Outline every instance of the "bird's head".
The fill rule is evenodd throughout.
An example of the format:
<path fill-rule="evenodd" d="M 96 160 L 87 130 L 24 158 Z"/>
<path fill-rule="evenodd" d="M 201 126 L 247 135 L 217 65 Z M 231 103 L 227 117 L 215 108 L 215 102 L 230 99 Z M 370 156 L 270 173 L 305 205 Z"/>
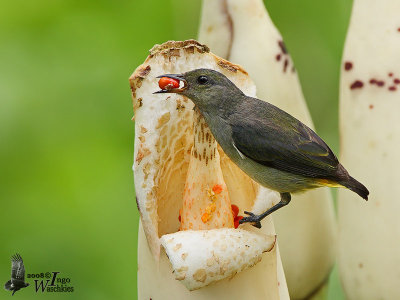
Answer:
<path fill-rule="evenodd" d="M 202 109 L 212 108 L 228 97 L 232 99 L 231 95 L 237 93 L 242 94 L 241 90 L 234 85 L 226 76 L 219 72 L 209 69 L 197 69 L 181 74 L 167 74 L 156 77 L 159 78 L 165 77 L 179 80 L 180 84 L 178 88 L 169 88 L 160 90 L 154 93 L 175 93 L 180 94 L 189 98 L 193 101 L 195 105 Z"/>

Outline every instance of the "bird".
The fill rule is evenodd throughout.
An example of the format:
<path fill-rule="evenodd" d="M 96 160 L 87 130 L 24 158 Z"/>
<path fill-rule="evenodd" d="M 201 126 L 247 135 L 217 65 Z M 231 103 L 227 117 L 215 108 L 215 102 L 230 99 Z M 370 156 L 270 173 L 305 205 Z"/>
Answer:
<path fill-rule="evenodd" d="M 293 116 L 268 102 L 246 95 L 232 82 L 223 74 L 215 70 L 202 68 L 192 70 L 182 74 L 164 74 L 156 78 L 168 78 L 179 81 L 179 86 L 171 84 L 153 94 L 174 93 L 182 95 L 190 99 L 201 113 L 215 138 L 223 150 L 234 163 L 250 177 L 261 185 L 275 191 L 280 194 L 280 201 L 276 204 L 261 214 L 257 215 L 251 212 L 245 211 L 246 217 L 240 220 L 240 224 L 250 223 L 257 228 L 261 228 L 261 220 L 273 212 L 289 204 L 291 200 L 291 194 L 298 193 L 323 186 L 348 188 L 367 201 L 369 192 L 365 186 L 350 176 L 328 145 L 311 129 Z"/>
<path fill-rule="evenodd" d="M 11 269 L 11 280 L 8 280 L 5 284 L 5 289 L 8 290 L 13 291 L 12 294 L 13 296 L 17 290 L 19 290 L 28 286 L 30 284 L 25 282 L 25 269 L 22 257 L 17 253 L 11 257 L 12 266 Z"/>

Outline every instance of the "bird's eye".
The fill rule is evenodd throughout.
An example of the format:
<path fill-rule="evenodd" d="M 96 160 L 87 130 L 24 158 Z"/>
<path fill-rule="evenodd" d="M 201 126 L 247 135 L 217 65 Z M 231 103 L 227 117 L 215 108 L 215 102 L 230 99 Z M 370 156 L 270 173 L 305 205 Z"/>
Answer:
<path fill-rule="evenodd" d="M 208 77 L 206 76 L 200 76 L 197 78 L 197 82 L 202 85 L 206 84 L 208 81 Z"/>

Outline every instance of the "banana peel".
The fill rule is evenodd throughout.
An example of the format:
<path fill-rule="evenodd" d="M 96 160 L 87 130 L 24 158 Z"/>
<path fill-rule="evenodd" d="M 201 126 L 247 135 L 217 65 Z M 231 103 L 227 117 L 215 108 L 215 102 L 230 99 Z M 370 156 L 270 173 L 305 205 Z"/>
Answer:
<path fill-rule="evenodd" d="M 400 275 L 400 224 L 398 214 L 400 209 L 398 175 L 397 168 L 400 164 L 398 150 L 400 143 L 400 124 L 399 120 L 400 104 L 400 25 L 398 15 L 400 5 L 399 1 L 388 1 L 356 0 L 353 4 L 352 15 L 344 49 L 340 85 L 340 120 L 341 160 L 356 178 L 364 182 L 370 191 L 368 203 L 361 201 L 357 196 L 346 190 L 340 190 L 338 194 L 339 236 L 339 270 L 347 299 L 400 299 L 399 279 Z"/>
<path fill-rule="evenodd" d="M 248 95 L 255 95 L 255 87 L 244 69 L 211 53 L 207 47 L 193 40 L 180 42 L 171 41 L 154 47 L 145 62 L 137 68 L 130 78 L 133 99 L 135 127 L 134 175 L 138 209 L 141 217 L 138 248 L 138 299 L 207 299 L 211 296 L 216 297 L 263 299 L 289 299 L 284 274 L 278 267 L 280 259 L 275 241 L 276 237 L 272 219 L 268 217 L 260 231 L 247 224 L 237 229 L 233 228 L 230 206 L 234 204 L 240 208 L 240 214 L 245 210 L 253 210 L 260 201 L 271 208 L 276 199 L 270 192 L 254 182 L 229 160 L 212 137 L 208 135 L 207 127 L 201 116 L 193 110 L 193 102 L 177 94 L 152 95 L 158 89 L 156 76 L 168 73 L 181 73 L 197 68 L 211 68 L 223 73 Z M 201 218 L 212 203 L 216 205 L 209 218 Z M 214 184 L 220 188 L 214 189 Z"/>

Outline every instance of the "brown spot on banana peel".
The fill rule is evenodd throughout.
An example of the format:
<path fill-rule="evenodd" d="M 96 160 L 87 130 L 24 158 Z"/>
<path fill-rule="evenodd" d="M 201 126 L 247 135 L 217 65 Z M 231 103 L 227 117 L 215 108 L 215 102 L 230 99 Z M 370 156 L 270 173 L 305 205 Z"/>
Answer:
<path fill-rule="evenodd" d="M 137 154 L 136 161 L 138 164 L 139 165 L 143 158 L 150 154 L 151 154 L 151 152 L 148 148 L 144 147 L 141 144 Z"/>
<path fill-rule="evenodd" d="M 137 208 L 140 214 L 140 208 L 138 200 L 138 198 L 139 197 L 135 196 L 136 204 L 137 204 Z"/>
<path fill-rule="evenodd" d="M 183 106 L 180 99 L 177 99 L 176 102 L 177 103 L 176 110 L 178 110 L 178 112 L 182 112 L 185 108 L 184 104 Z"/>
<path fill-rule="evenodd" d="M 350 86 L 350 89 L 359 89 L 363 87 L 364 85 L 365 84 L 361 81 L 359 80 L 354 81 Z"/>
<path fill-rule="evenodd" d="M 147 132 L 148 131 L 145 127 L 141 125 L 140 128 L 140 133 L 144 133 L 143 134 Z"/>
<path fill-rule="evenodd" d="M 202 269 L 198 269 L 193 275 L 193 278 L 197 281 L 201 282 L 205 282 L 205 281 L 207 277 L 207 275 L 206 270 L 201 268 Z"/>
<path fill-rule="evenodd" d="M 374 78 L 373 78 L 369 80 L 369 83 L 372 85 L 378 85 L 376 86 L 381 87 L 385 85 L 385 82 L 382 80 L 378 80 Z"/>
<path fill-rule="evenodd" d="M 281 61 L 282 58 L 283 60 L 283 71 L 285 74 L 288 69 L 290 61 L 290 57 L 286 47 L 283 41 L 282 40 L 278 40 L 278 42 L 277 42 L 281 52 L 276 55 L 275 58 L 277 62 Z M 295 68 L 296 67 L 292 66 L 291 71 L 293 73 L 295 72 Z"/>
<path fill-rule="evenodd" d="M 279 48 L 280 48 L 282 53 L 284 54 L 288 54 L 288 53 L 285 43 L 284 44 L 283 40 L 279 40 L 278 43 Z"/>
<path fill-rule="evenodd" d="M 144 175 L 144 180 L 147 180 L 150 173 L 151 164 L 148 161 L 144 166 L 143 168 L 143 172 L 145 176 Z"/>
<path fill-rule="evenodd" d="M 170 119 L 170 112 L 167 112 L 163 114 L 158 120 L 158 122 L 155 128 L 158 129 L 165 125 Z"/>
<path fill-rule="evenodd" d="M 287 69 L 289 62 L 290 61 L 286 58 L 284 62 L 283 72 L 285 73 Z"/>
<path fill-rule="evenodd" d="M 178 251 L 182 246 L 181 242 L 180 244 L 179 242 L 178 245 L 177 243 L 173 249 L 174 251 Z"/>
<path fill-rule="evenodd" d="M 148 65 L 144 67 L 139 69 L 138 71 L 138 75 L 137 75 L 138 77 L 143 79 L 150 73 L 151 69 L 150 65 Z"/>
<path fill-rule="evenodd" d="M 353 63 L 349 61 L 346 61 L 344 64 L 344 68 L 346 71 L 350 71 L 353 67 Z"/>
<path fill-rule="evenodd" d="M 175 278 L 177 279 L 175 280 L 181 281 L 185 279 L 186 277 L 186 272 L 182 272 L 178 274 L 177 274 Z"/>
<path fill-rule="evenodd" d="M 131 89 L 133 98 L 134 98 L 135 101 L 136 95 L 136 89 L 141 87 L 142 83 L 142 82 L 146 76 L 150 73 L 151 69 L 150 65 L 145 64 L 141 64 L 143 65 L 139 66 L 129 79 Z"/>
<path fill-rule="evenodd" d="M 137 109 L 143 106 L 143 100 L 142 98 L 138 98 L 137 100 L 136 98 L 136 102 L 135 100 L 133 106 L 134 113 L 136 113 Z"/>

